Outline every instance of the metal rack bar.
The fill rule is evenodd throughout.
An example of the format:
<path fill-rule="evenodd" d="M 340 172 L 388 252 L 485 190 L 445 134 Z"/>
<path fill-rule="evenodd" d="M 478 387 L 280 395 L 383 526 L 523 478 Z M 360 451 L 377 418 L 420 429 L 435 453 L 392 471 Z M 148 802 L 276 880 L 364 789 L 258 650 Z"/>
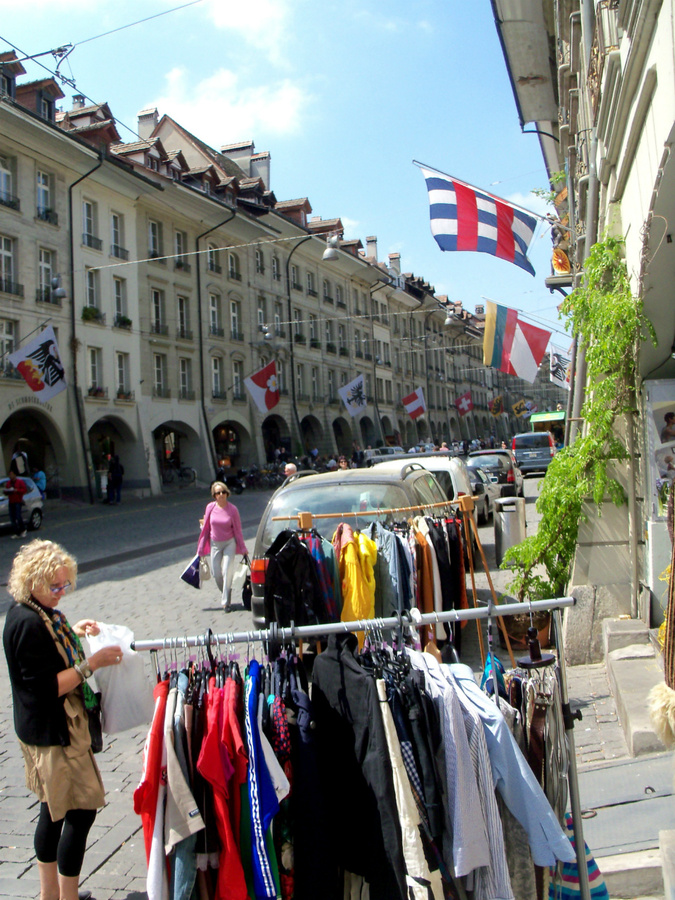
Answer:
<path fill-rule="evenodd" d="M 573 606 L 576 602 L 572 596 L 528 603 L 515 603 L 496 606 L 492 604 L 479 608 L 423 614 L 415 610 L 401 616 L 330 623 L 308 626 L 278 626 L 272 629 L 223 633 L 219 634 L 209 633 L 188 637 L 177 637 L 135 641 L 130 646 L 137 651 L 161 650 L 173 647 L 200 646 L 249 642 L 265 642 L 271 639 L 282 641 L 320 637 L 335 633 L 365 631 L 373 627 L 392 628 L 403 626 L 421 627 L 446 622 L 483 619 L 497 615 L 504 616 L 522 614 L 526 612 L 559 609 Z"/>

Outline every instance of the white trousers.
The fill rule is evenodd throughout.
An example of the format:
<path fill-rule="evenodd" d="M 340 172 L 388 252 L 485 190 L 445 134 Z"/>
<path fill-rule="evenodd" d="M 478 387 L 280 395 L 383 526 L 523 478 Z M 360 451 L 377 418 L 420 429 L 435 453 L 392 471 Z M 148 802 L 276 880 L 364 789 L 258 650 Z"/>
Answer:
<path fill-rule="evenodd" d="M 221 542 L 211 541 L 211 567 L 213 576 L 221 593 L 221 604 L 228 609 L 231 603 L 232 584 L 234 573 L 234 564 L 236 548 L 236 540 L 233 538 L 227 541 Z"/>

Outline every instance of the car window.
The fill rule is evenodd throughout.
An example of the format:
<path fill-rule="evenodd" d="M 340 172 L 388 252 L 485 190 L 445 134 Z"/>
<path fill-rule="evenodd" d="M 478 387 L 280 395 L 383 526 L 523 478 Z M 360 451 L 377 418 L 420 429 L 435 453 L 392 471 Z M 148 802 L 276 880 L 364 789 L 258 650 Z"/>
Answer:
<path fill-rule="evenodd" d="M 432 470 L 435 477 L 442 489 L 446 495 L 448 500 L 454 500 L 455 496 L 454 485 L 450 472 L 446 470 Z"/>
<path fill-rule="evenodd" d="M 479 468 L 469 467 L 470 476 L 474 477 L 475 479 L 484 483 L 487 483 L 489 479 L 487 477 L 485 473 Z"/>
<path fill-rule="evenodd" d="M 446 500 L 434 476 L 430 473 L 426 473 L 415 478 L 413 485 L 420 505 L 440 503 Z"/>
<path fill-rule="evenodd" d="M 472 457 L 472 461 L 474 465 L 489 469 L 504 468 L 507 462 L 500 455 L 494 454 L 486 454 Z"/>
<path fill-rule="evenodd" d="M 268 515 L 262 536 L 263 551 L 268 548 L 281 530 L 297 527 L 297 512 L 310 512 L 314 515 L 332 513 L 330 518 L 317 520 L 315 524 L 318 531 L 326 537 L 331 538 L 340 521 L 347 520 L 354 528 L 364 526 L 371 521 L 389 522 L 395 520 L 395 516 L 381 516 L 374 512 L 378 509 L 396 509 L 411 505 L 405 490 L 401 484 L 390 484 L 379 482 L 370 482 L 360 480 L 351 484 L 326 484 L 319 487 L 307 485 L 295 490 L 282 491 L 268 507 Z M 349 512 L 374 510 L 373 516 L 360 516 L 349 519 Z M 286 520 L 272 521 L 275 516 L 285 516 Z"/>
<path fill-rule="evenodd" d="M 547 433 L 529 433 L 516 436 L 515 441 L 515 449 L 522 449 L 527 448 L 530 449 L 550 449 L 549 438 Z"/>

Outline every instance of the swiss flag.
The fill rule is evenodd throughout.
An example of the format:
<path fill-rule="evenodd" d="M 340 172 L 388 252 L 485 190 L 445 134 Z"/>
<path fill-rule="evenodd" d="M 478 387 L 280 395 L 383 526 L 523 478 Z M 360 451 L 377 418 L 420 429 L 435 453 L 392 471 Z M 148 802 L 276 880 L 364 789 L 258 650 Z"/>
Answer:
<path fill-rule="evenodd" d="M 259 371 L 244 379 L 245 385 L 260 412 L 265 413 L 278 404 L 280 398 L 275 361 L 272 361 Z"/>
<path fill-rule="evenodd" d="M 460 415 L 461 416 L 465 415 L 473 409 L 473 403 L 471 394 L 471 390 L 466 392 L 458 398 L 455 405 Z"/>
<path fill-rule="evenodd" d="M 404 407 L 412 419 L 414 420 L 426 412 L 426 406 L 422 387 L 418 387 L 415 391 L 403 398 L 402 401 Z"/>

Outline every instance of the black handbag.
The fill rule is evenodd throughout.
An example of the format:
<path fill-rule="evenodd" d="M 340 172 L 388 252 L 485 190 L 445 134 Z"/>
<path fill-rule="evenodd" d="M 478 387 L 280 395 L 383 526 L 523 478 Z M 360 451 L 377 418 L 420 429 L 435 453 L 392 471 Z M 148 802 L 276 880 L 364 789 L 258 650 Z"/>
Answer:
<path fill-rule="evenodd" d="M 252 589 L 251 582 L 251 576 L 250 561 L 248 555 L 245 555 L 244 560 L 248 567 L 243 586 L 242 587 L 242 602 L 245 609 L 249 611 L 251 610 Z"/>
<path fill-rule="evenodd" d="M 91 748 L 93 753 L 98 753 L 102 751 L 103 747 L 103 739 L 101 719 L 101 692 L 94 693 L 96 700 L 96 706 L 92 708 L 87 708 L 89 730 L 91 741 Z"/>

